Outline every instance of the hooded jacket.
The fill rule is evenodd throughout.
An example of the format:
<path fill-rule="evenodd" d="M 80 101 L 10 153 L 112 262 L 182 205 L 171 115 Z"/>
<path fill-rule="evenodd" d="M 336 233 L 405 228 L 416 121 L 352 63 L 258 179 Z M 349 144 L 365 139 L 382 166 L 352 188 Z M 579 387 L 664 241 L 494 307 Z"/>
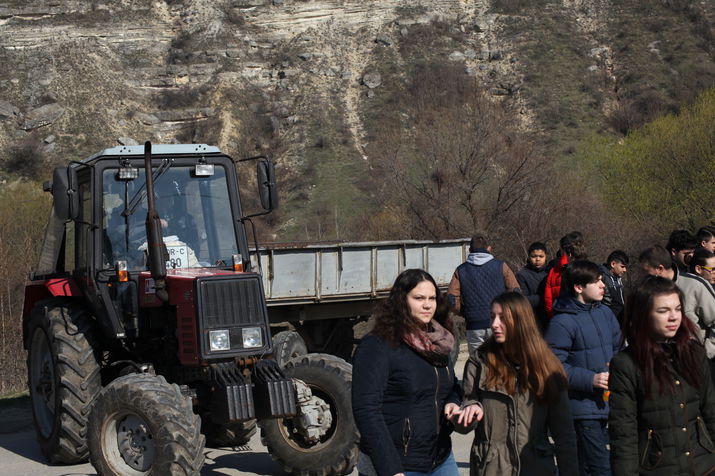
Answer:
<path fill-rule="evenodd" d="M 478 351 L 476 357 L 472 356 L 466 363 L 463 382 L 465 395 L 464 406 L 477 403 L 483 407 L 484 415 L 481 421 L 454 428 L 461 433 L 466 433 L 476 427 L 475 435 L 470 454 L 470 476 L 538 476 L 555 474 L 554 455 L 558 463 L 559 476 L 578 476 L 576 439 L 567 396 L 565 390 L 558 401 L 549 403 L 539 403 L 529 391 L 512 396 L 499 389 L 486 387 L 486 357 L 484 351 Z M 549 433 L 554 441 L 553 445 L 549 440 Z"/>
<path fill-rule="evenodd" d="M 612 311 L 600 302 L 585 304 L 572 297 L 565 296 L 556 301 L 554 308 L 554 316 L 551 320 L 545 336 L 545 340 L 562 363 L 567 374 L 569 382 L 569 396 L 573 418 L 600 420 L 608 418 L 609 407 L 603 396 L 603 391 L 593 387 L 594 374 L 608 371 L 608 365 L 613 356 L 621 349 L 621 336 L 620 327 Z"/>
<path fill-rule="evenodd" d="M 448 299 L 453 311 L 465 317 L 467 330 L 484 329 L 490 327 L 490 319 L 491 301 L 498 295 L 506 291 L 519 291 L 519 285 L 512 271 L 506 263 L 496 259 L 487 249 L 477 248 L 474 252 L 470 253 L 466 261 L 456 269 L 453 276 L 448 289 Z"/>

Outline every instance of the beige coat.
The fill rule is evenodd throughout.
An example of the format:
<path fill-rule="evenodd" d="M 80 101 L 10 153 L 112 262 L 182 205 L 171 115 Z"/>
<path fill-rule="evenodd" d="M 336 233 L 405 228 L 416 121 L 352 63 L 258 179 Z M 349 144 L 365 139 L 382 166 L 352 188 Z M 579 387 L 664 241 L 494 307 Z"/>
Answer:
<path fill-rule="evenodd" d="M 558 402 L 550 404 L 538 403 L 528 391 L 512 397 L 502 390 L 485 388 L 486 375 L 482 352 L 475 357 L 471 357 L 465 366 L 463 383 L 465 399 L 463 406 L 476 403 L 481 405 L 484 411 L 484 418 L 477 424 L 473 423 L 469 426 L 455 429 L 464 434 L 476 427 L 470 458 L 470 476 L 544 476 L 556 474 L 555 456 L 558 462 L 559 476 L 578 475 L 577 446 L 567 392 L 563 391 Z M 549 433 L 556 444 L 549 441 Z"/>

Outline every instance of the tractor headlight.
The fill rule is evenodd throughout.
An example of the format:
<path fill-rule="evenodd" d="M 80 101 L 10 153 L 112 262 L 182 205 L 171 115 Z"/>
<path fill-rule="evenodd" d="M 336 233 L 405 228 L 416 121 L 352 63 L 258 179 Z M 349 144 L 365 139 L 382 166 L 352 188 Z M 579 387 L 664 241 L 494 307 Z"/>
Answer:
<path fill-rule="evenodd" d="M 200 163 L 195 166 L 195 174 L 197 177 L 210 176 L 214 176 L 214 166 L 215 165 L 211 164 Z"/>
<path fill-rule="evenodd" d="M 261 329 L 260 327 L 251 327 L 249 328 L 243 328 L 242 330 L 243 348 L 249 348 L 262 347 L 263 343 Z"/>
<path fill-rule="evenodd" d="M 138 176 L 138 169 L 131 165 L 128 159 L 124 159 L 121 163 L 116 177 L 118 180 L 129 181 L 136 179 Z"/>
<path fill-rule="evenodd" d="M 230 338 L 228 330 L 214 330 L 209 332 L 210 351 L 219 351 L 230 350 Z M 244 339 L 245 342 L 245 336 Z"/>

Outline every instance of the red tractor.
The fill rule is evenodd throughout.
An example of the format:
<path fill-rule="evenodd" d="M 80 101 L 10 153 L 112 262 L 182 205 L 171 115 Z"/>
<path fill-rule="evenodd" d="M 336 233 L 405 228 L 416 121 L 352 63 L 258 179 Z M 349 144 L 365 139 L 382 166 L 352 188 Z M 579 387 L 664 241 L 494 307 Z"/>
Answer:
<path fill-rule="evenodd" d="M 315 353 L 297 358 L 281 369 L 271 357 L 271 336 L 261 278 L 252 268 L 245 226 L 253 215 L 243 215 L 236 174 L 237 162 L 256 160 L 260 201 L 266 214 L 277 206 L 274 165 L 263 156 L 235 161 L 216 148 L 198 144 L 142 146 L 115 147 L 54 170 L 53 181 L 44 187 L 54 198 L 39 263 L 26 285 L 23 319 L 24 344 L 28 352 L 28 377 L 36 433 L 44 456 L 52 463 L 78 463 L 88 457 L 101 475 L 198 475 L 204 462 L 204 442 L 216 447 L 245 445 L 259 426 L 270 453 L 287 471 L 303 475 L 330 475 L 350 473 L 357 459 L 357 436 L 350 405 L 351 367 L 343 359 Z"/>

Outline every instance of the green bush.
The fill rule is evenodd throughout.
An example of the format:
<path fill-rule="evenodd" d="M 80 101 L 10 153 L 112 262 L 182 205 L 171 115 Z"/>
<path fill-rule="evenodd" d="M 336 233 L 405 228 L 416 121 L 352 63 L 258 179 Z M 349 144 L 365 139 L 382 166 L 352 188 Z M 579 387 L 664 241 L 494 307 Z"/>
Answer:
<path fill-rule="evenodd" d="M 679 228 L 696 229 L 704 224 L 715 222 L 715 215 L 713 183 L 715 183 L 715 87 L 701 94 L 693 104 L 685 108 L 677 115 L 662 116 L 622 139 L 594 137 L 582 153 L 587 166 L 599 179 L 600 190 L 613 206 L 633 219 L 656 230 Z"/>

